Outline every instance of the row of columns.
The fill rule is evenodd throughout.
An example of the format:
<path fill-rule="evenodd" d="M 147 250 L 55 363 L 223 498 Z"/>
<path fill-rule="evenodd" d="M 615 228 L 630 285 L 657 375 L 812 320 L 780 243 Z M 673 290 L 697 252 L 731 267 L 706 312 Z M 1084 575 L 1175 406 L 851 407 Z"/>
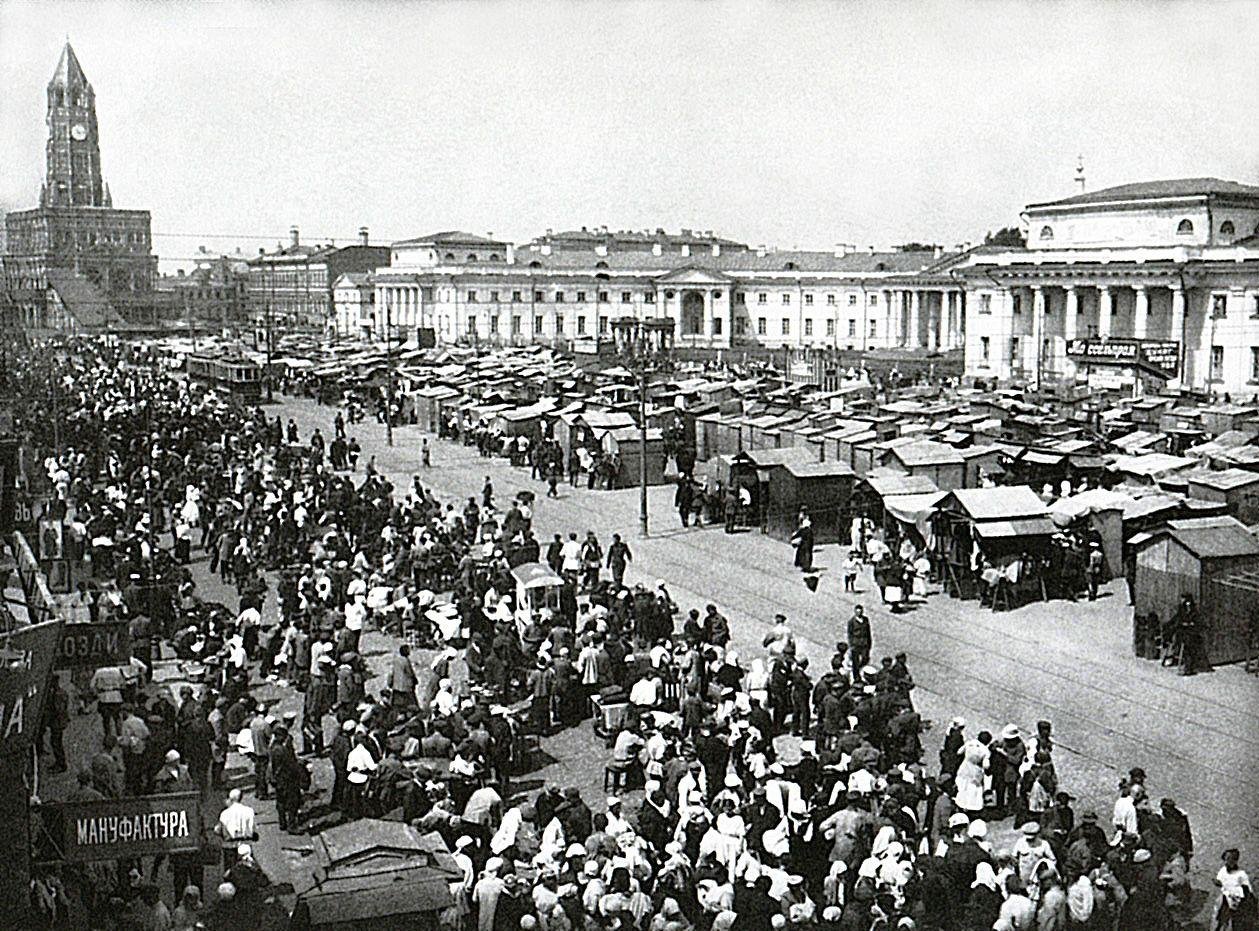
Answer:
<path fill-rule="evenodd" d="M 964 292 L 958 289 L 894 289 L 883 292 L 883 302 L 886 309 L 886 345 L 910 348 L 924 348 L 923 325 L 925 321 L 925 347 L 932 350 L 960 348 L 963 342 L 965 310 Z M 934 305 L 938 298 L 938 311 Z"/>

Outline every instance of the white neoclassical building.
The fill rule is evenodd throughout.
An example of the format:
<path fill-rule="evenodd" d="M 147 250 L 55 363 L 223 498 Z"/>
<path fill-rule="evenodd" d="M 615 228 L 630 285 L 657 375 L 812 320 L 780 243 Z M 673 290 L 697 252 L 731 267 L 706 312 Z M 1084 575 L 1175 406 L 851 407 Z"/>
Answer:
<path fill-rule="evenodd" d="M 1168 385 L 1246 394 L 1259 393 L 1259 187 L 1208 178 L 1137 183 L 1077 194 L 1057 201 L 1029 205 L 1023 213 L 1028 235 L 1027 248 L 981 247 L 958 259 L 950 273 L 966 286 L 965 374 L 1026 383 L 1089 381 L 1097 386 L 1158 387 L 1165 380 L 1151 377 L 1149 367 L 1124 364 L 1139 355 L 1173 360 Z"/>
<path fill-rule="evenodd" d="M 704 232 L 582 230 L 547 234 L 519 247 L 492 237 L 449 231 L 393 243 L 388 266 L 373 273 L 376 335 L 430 330 L 437 342 L 559 343 L 586 338 L 610 338 L 612 322 L 619 318 L 672 319 L 677 346 L 718 349 L 757 345 L 770 347 L 868 349 L 902 346 L 929 349 L 961 348 L 966 318 L 964 284 L 946 272 L 949 258 L 936 251 L 860 251 L 845 245 L 830 251 L 784 251 L 753 247 Z"/>

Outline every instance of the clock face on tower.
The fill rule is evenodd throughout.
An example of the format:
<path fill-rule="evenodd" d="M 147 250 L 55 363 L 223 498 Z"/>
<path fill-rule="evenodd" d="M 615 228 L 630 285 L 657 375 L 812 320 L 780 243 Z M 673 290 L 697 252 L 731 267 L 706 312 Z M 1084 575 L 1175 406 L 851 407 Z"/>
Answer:
<path fill-rule="evenodd" d="M 76 123 L 71 127 L 70 132 L 72 138 L 77 141 L 83 141 L 87 135 L 86 127 L 81 123 Z"/>

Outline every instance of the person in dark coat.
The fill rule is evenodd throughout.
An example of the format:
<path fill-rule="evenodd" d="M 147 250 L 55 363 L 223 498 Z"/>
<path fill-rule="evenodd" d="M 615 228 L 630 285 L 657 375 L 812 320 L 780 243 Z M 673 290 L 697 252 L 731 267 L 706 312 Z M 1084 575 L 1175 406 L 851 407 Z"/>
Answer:
<path fill-rule="evenodd" d="M 1160 870 L 1148 849 L 1137 849 L 1133 855 L 1133 868 L 1128 897 L 1121 910 L 1117 927 L 1118 931 L 1168 931 L 1170 924 L 1166 903 L 1166 890 L 1160 876 Z"/>
<path fill-rule="evenodd" d="M 804 572 L 811 572 L 813 567 L 813 554 L 815 539 L 811 520 L 806 510 L 802 509 L 800 514 L 798 527 L 792 538 L 792 542 L 795 548 L 794 565 Z"/>
<path fill-rule="evenodd" d="M 683 475 L 679 477 L 674 504 L 678 511 L 683 527 L 689 527 L 692 506 L 694 498 L 694 489 L 688 476 Z"/>
<path fill-rule="evenodd" d="M 276 792 L 277 813 L 280 830 L 291 833 L 297 829 L 303 784 L 306 778 L 306 771 L 295 753 L 287 727 L 282 725 L 276 729 L 272 739 L 270 753 L 271 778 Z"/>
<path fill-rule="evenodd" d="M 334 776 L 331 799 L 331 806 L 335 809 L 343 811 L 348 801 L 348 758 L 352 748 L 352 737 L 355 727 L 353 720 L 348 720 L 338 730 L 333 740 L 330 755 Z"/>

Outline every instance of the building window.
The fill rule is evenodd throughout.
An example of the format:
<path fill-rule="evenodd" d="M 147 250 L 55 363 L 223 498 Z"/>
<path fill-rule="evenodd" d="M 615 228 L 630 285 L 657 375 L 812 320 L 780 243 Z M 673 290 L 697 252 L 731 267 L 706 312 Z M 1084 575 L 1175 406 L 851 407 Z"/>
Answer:
<path fill-rule="evenodd" d="M 851 318 L 848 322 L 848 332 L 847 334 L 850 339 L 856 336 L 856 320 Z"/>
<path fill-rule="evenodd" d="M 1259 319 L 1259 293 L 1256 293 L 1253 298 L 1253 304 L 1250 316 L 1253 319 Z"/>
<path fill-rule="evenodd" d="M 1191 235 L 1194 231 L 1193 223 L 1188 219 L 1182 219 L 1179 223 L 1176 231 L 1178 235 Z"/>
<path fill-rule="evenodd" d="M 836 296 L 833 294 L 826 294 L 826 302 L 828 306 L 835 306 L 836 302 Z"/>
<path fill-rule="evenodd" d="M 469 290 L 467 297 L 468 302 L 477 302 L 477 290 Z"/>
<path fill-rule="evenodd" d="M 475 315 L 472 315 L 467 318 L 467 332 L 470 334 L 475 334 L 477 329 L 476 320 Z"/>
<path fill-rule="evenodd" d="M 877 336 L 877 320 L 869 320 L 869 337 L 873 338 Z"/>
<path fill-rule="evenodd" d="M 577 335 L 584 335 L 586 331 L 586 317 L 582 315 L 577 316 Z"/>
<path fill-rule="evenodd" d="M 847 302 L 848 306 L 855 306 L 857 303 L 857 295 L 854 293 L 849 293 Z"/>
<path fill-rule="evenodd" d="M 1051 226 L 1046 225 L 1041 228 L 1039 238 L 1043 241 L 1051 240 L 1055 237 Z"/>
<path fill-rule="evenodd" d="M 491 303 L 497 303 L 499 300 L 499 291 L 491 291 L 489 296 Z"/>
<path fill-rule="evenodd" d="M 521 302 L 522 298 L 522 291 L 512 291 L 512 302 L 517 303 Z"/>
<path fill-rule="evenodd" d="M 989 363 L 990 359 L 990 337 L 986 336 L 981 336 L 980 338 L 981 360 L 985 365 Z"/>
<path fill-rule="evenodd" d="M 1213 294 L 1211 300 L 1211 305 L 1212 311 L 1211 315 L 1213 319 L 1222 319 L 1227 317 L 1227 310 L 1228 298 L 1226 294 Z"/>
<path fill-rule="evenodd" d="M 787 305 L 791 304 L 791 297 L 790 293 L 783 293 L 782 296 L 782 304 Z"/>
<path fill-rule="evenodd" d="M 747 322 L 746 318 L 735 318 L 735 327 L 734 327 L 736 335 L 741 336 L 746 335 Z"/>
<path fill-rule="evenodd" d="M 1012 310 L 1013 314 L 1017 315 L 1021 314 L 1022 308 L 1022 295 L 1017 293 L 1012 295 Z"/>
<path fill-rule="evenodd" d="M 675 292 L 671 289 L 665 291 L 665 298 L 670 300 L 675 297 Z"/>
<path fill-rule="evenodd" d="M 632 292 L 626 291 L 621 293 L 621 301 L 624 305 L 632 302 Z"/>
<path fill-rule="evenodd" d="M 992 310 L 991 308 L 992 298 L 990 294 L 981 294 L 979 297 L 979 305 L 978 312 L 981 314 L 991 314 Z"/>
<path fill-rule="evenodd" d="M 876 306 L 878 303 L 878 293 L 871 293 L 869 296 L 869 306 Z"/>
<path fill-rule="evenodd" d="M 555 295 L 555 303 L 563 303 L 565 300 L 565 294 L 561 291 L 557 291 Z"/>
<path fill-rule="evenodd" d="M 541 334 L 543 330 L 543 315 L 534 315 L 534 334 Z"/>
<path fill-rule="evenodd" d="M 835 321 L 832 319 L 828 319 L 826 322 L 826 335 L 829 337 L 833 337 L 835 334 Z"/>
<path fill-rule="evenodd" d="M 493 335 L 498 333 L 499 329 L 499 319 L 498 315 L 492 315 L 490 318 L 490 334 Z"/>
<path fill-rule="evenodd" d="M 742 292 L 737 292 L 734 299 L 736 304 L 742 305 L 746 305 L 746 295 Z"/>
<path fill-rule="evenodd" d="M 1251 370 L 1250 379 L 1252 382 L 1259 381 L 1259 347 L 1251 347 Z"/>
<path fill-rule="evenodd" d="M 790 336 L 790 318 L 783 317 L 781 321 L 781 332 L 783 336 Z"/>
<path fill-rule="evenodd" d="M 714 317 L 712 323 L 713 335 L 718 336 L 722 335 L 723 329 L 723 322 L 721 317 Z"/>
<path fill-rule="evenodd" d="M 767 332 L 767 321 L 765 317 L 759 317 L 757 321 L 757 329 L 758 335 L 764 336 Z"/>
<path fill-rule="evenodd" d="M 542 302 L 545 300 L 543 291 L 534 291 L 534 302 Z"/>
<path fill-rule="evenodd" d="M 644 302 L 650 304 L 654 304 L 656 300 L 655 292 L 651 291 L 644 293 Z"/>
<path fill-rule="evenodd" d="M 804 303 L 808 306 L 812 306 L 814 301 L 814 296 L 811 294 L 805 294 L 804 297 Z"/>
<path fill-rule="evenodd" d="M 1219 231 L 1222 236 L 1232 237 L 1235 233 L 1235 224 L 1230 220 L 1226 220 L 1221 223 Z"/>
<path fill-rule="evenodd" d="M 467 262 L 472 263 L 478 261 L 477 255 L 473 253 L 467 254 Z"/>
<path fill-rule="evenodd" d="M 1212 346 L 1210 353 L 1210 380 L 1222 380 L 1223 376 L 1224 362 L 1224 346 Z"/>
<path fill-rule="evenodd" d="M 763 305 L 767 303 L 767 294 L 763 292 L 758 293 L 757 303 Z"/>
<path fill-rule="evenodd" d="M 813 332 L 813 322 L 812 318 L 806 318 L 804 321 L 804 336 L 812 336 Z"/>
<path fill-rule="evenodd" d="M 584 303 L 586 299 L 586 293 L 580 290 L 576 292 L 576 301 L 579 303 Z"/>
<path fill-rule="evenodd" d="M 513 315 L 511 319 L 511 331 L 514 336 L 520 335 L 522 330 L 522 318 L 518 315 Z"/>
<path fill-rule="evenodd" d="M 599 291 L 597 296 L 599 302 L 609 302 L 609 292 L 605 291 Z"/>

